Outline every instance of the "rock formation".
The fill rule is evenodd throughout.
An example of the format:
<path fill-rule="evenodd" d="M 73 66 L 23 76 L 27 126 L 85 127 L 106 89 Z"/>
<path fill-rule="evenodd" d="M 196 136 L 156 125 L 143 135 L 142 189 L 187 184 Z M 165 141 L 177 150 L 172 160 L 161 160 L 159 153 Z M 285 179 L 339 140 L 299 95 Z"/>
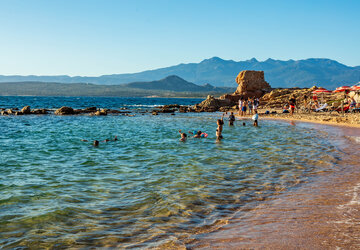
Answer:
<path fill-rule="evenodd" d="M 30 106 L 26 106 L 22 108 L 21 111 L 23 114 L 30 114 L 31 112 Z"/>
<path fill-rule="evenodd" d="M 254 97 L 259 98 L 271 90 L 271 86 L 265 81 L 264 76 L 264 72 L 262 71 L 258 71 L 244 70 L 246 71 L 241 71 L 236 78 L 236 82 L 238 83 L 238 86 L 234 94 L 239 95 L 246 98 L 250 97 L 250 98 Z"/>
<path fill-rule="evenodd" d="M 194 106 L 196 112 L 212 112 L 220 110 L 221 111 L 225 111 L 231 108 L 235 108 L 240 98 L 245 97 L 243 98 L 255 97 L 259 98 L 271 90 L 271 86 L 264 80 L 264 71 L 254 71 L 246 70 L 240 72 L 236 78 L 236 82 L 239 84 L 236 90 L 233 94 L 226 94 L 217 99 L 209 95 L 206 100 Z"/>
<path fill-rule="evenodd" d="M 60 108 L 55 111 L 55 115 L 71 115 L 75 113 L 73 108 L 64 106 Z"/>
<path fill-rule="evenodd" d="M 230 100 L 228 99 L 217 99 L 210 95 L 208 95 L 206 100 L 205 100 L 199 104 L 196 104 L 194 107 L 195 111 L 198 112 L 213 112 L 217 111 L 222 107 L 226 107 L 230 108 L 231 104 L 232 104 Z"/>

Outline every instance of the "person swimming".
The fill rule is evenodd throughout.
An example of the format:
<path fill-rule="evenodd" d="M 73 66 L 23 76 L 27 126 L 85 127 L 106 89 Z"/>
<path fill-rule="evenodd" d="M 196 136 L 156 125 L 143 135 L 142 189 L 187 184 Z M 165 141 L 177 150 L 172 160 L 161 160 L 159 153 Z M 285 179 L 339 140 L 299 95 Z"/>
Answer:
<path fill-rule="evenodd" d="M 95 147 L 98 147 L 100 142 L 98 140 L 94 140 L 92 145 Z M 116 141 L 118 140 L 116 135 L 115 138 L 113 140 L 107 139 L 103 140 L 102 142 Z M 85 142 L 89 142 L 89 141 L 85 139 L 81 139 L 81 141 Z"/>
<path fill-rule="evenodd" d="M 186 142 L 187 138 L 187 134 L 186 133 L 182 133 L 182 132 L 180 128 L 179 132 L 181 136 L 180 141 L 182 142 Z"/>
<path fill-rule="evenodd" d="M 189 131 L 188 130 L 189 134 L 195 135 L 192 137 L 196 138 L 200 138 L 207 137 L 207 134 L 202 132 L 203 131 L 198 130 L 200 131 L 192 131 L 194 132 Z"/>

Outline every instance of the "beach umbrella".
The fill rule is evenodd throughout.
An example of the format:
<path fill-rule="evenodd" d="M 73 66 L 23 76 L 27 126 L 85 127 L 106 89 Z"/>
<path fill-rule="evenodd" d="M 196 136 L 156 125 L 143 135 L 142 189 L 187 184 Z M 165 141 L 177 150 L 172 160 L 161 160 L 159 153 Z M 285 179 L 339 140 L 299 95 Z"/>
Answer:
<path fill-rule="evenodd" d="M 360 91 L 360 85 L 355 85 L 351 87 L 350 90 L 351 91 Z"/>
<path fill-rule="evenodd" d="M 322 93 L 331 93 L 333 92 L 324 88 L 320 88 L 318 89 L 317 89 L 312 92 L 313 94 Z"/>
<path fill-rule="evenodd" d="M 319 88 L 315 90 L 311 93 L 316 94 L 321 94 L 322 100 L 323 103 L 324 101 L 324 94 L 328 94 L 333 92 L 324 88 Z"/>
<path fill-rule="evenodd" d="M 343 86 L 336 88 L 334 92 L 337 92 L 335 93 L 339 92 L 343 92 L 351 89 L 351 87 L 349 86 Z"/>

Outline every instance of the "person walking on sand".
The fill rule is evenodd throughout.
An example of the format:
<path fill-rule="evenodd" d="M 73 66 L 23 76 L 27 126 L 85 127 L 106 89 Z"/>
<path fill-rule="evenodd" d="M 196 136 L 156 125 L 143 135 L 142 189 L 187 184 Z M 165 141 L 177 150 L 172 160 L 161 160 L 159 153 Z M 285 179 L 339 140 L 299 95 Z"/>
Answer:
<path fill-rule="evenodd" d="M 254 112 L 258 110 L 257 109 L 259 105 L 259 99 L 254 97 L 253 100 L 253 108 Z"/>
<path fill-rule="evenodd" d="M 249 112 L 249 116 L 250 115 L 252 114 L 253 106 L 253 101 L 249 96 L 248 100 L 247 104 L 248 103 Z"/>
<path fill-rule="evenodd" d="M 295 114 L 294 113 L 295 108 L 296 104 L 296 100 L 294 96 L 291 96 L 289 100 L 290 112 L 291 115 Z"/>
<path fill-rule="evenodd" d="M 242 112 L 243 102 L 242 96 L 239 100 L 239 115 L 242 116 Z"/>
<path fill-rule="evenodd" d="M 246 114 L 247 106 L 247 102 L 244 97 L 242 100 L 242 109 L 241 116 L 245 116 Z"/>

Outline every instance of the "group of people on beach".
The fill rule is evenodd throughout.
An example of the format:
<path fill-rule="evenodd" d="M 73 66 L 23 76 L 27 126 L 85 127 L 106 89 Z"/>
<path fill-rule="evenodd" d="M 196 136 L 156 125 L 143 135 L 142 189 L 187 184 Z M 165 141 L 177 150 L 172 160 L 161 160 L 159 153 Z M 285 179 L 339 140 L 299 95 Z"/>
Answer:
<path fill-rule="evenodd" d="M 224 138 L 223 137 L 222 134 L 224 122 L 224 117 L 227 112 L 225 113 L 223 113 L 221 119 L 218 119 L 216 123 L 217 123 L 216 136 L 216 141 L 219 141 Z M 205 133 L 201 131 L 193 131 L 195 132 L 188 131 L 190 135 L 191 134 L 194 135 L 193 138 L 201 138 L 205 137 L 205 139 L 208 135 Z M 254 114 L 252 117 L 253 122 L 253 126 L 257 127 L 258 125 L 258 119 L 259 117 L 257 113 L 257 109 L 256 111 L 255 109 Z M 233 112 L 231 112 L 229 116 L 229 126 L 234 126 L 234 124 L 235 120 L 236 120 Z M 182 142 L 186 142 L 187 138 L 187 134 L 185 133 L 180 129 L 179 132 L 181 136 L 180 141 Z M 246 126 L 245 122 L 243 122 L 242 126 Z"/>
<path fill-rule="evenodd" d="M 245 116 L 248 109 L 248 114 L 250 115 L 256 112 L 259 105 L 259 99 L 254 97 L 252 98 L 247 98 L 241 97 L 239 100 L 238 107 L 239 105 L 239 115 L 241 116 Z"/>

